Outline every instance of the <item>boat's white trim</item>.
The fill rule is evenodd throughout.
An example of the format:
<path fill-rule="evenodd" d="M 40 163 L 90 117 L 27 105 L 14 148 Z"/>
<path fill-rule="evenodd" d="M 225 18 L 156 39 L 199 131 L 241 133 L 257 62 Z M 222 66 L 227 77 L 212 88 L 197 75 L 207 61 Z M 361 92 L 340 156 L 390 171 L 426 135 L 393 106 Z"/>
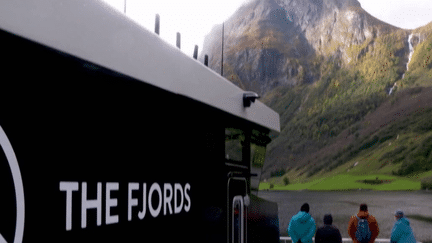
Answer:
<path fill-rule="evenodd" d="M 244 91 L 191 57 L 187 56 L 178 49 L 164 41 L 158 36 L 100 0 L 71 1 L 57 0 L 30 0 L 22 1 L 0 0 L 0 28 L 6 31 L 77 57 L 177 94 L 183 95 L 212 106 L 275 131 L 280 131 L 279 115 L 274 111 L 257 100 L 249 108 L 244 108 L 242 99 Z"/>

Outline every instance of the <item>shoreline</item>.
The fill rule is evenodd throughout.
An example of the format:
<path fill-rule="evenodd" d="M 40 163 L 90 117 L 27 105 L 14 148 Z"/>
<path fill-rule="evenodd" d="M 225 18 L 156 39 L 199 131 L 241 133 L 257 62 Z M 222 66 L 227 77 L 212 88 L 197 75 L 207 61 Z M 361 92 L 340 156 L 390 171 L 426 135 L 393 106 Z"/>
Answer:
<path fill-rule="evenodd" d="M 284 192 L 288 191 L 301 192 L 346 192 L 353 191 L 357 192 L 362 191 L 375 191 L 380 192 L 384 191 L 395 192 L 428 192 L 432 193 L 432 190 L 423 189 L 413 190 L 407 189 L 409 190 L 385 190 L 365 189 L 338 189 L 320 190 L 300 189 L 300 190 L 278 189 L 265 189 L 261 190 L 258 190 L 258 192 L 264 191 L 269 192 Z"/>

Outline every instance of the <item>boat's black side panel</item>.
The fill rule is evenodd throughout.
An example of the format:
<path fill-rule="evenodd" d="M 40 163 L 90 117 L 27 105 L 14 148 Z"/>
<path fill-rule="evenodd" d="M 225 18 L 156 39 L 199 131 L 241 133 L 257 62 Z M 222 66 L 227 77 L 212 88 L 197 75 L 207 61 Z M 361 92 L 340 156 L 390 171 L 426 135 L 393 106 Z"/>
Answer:
<path fill-rule="evenodd" d="M 0 189 L 3 193 L 0 202 L 0 234 L 8 243 L 21 234 L 24 242 L 42 241 L 47 242 L 134 242 L 156 239 L 160 242 L 227 242 L 229 228 L 231 199 L 237 195 L 246 196 L 250 191 L 250 174 L 248 168 L 250 154 L 248 138 L 241 143 L 244 147 L 242 167 L 227 165 L 225 155 L 226 127 L 242 129 L 249 134 L 253 124 L 209 106 L 158 88 L 85 61 L 18 37 L 0 30 L 2 65 L 0 87 L 0 125 L 13 149 L 4 146 L 4 138 L 0 136 L 2 144 L 0 156 Z M 252 197 L 252 203 L 249 209 L 248 242 L 274 242 L 278 238 L 277 205 Z M 22 186 L 16 183 L 10 159 L 11 151 L 15 153 L 21 176 Z M 23 187 L 24 206 L 18 197 L 17 187 Z M 235 174 L 244 178 L 230 184 L 229 179 Z M 17 217 L 17 212 L 24 212 L 24 219 Z"/>
<path fill-rule="evenodd" d="M 226 238 L 225 220 L 227 172 L 224 163 L 224 121 L 230 121 L 223 113 L 204 105 L 104 69 L 1 31 L 2 49 L 2 78 L 0 82 L 0 125 L 9 139 L 15 153 L 21 173 L 25 200 L 24 242 L 32 242 L 37 239 L 46 242 L 132 242 L 158 238 L 158 241 L 199 241 Z M 0 224 L 0 233 L 7 242 L 13 242 L 16 219 L 16 199 L 10 171 L 2 170 L 7 181 L 1 185 L 11 195 L 4 195 L 0 201 L 0 207 L 4 211 Z M 8 169 L 6 158 L 2 156 L 1 166 Z"/>
<path fill-rule="evenodd" d="M 247 220 L 248 224 L 248 243 L 279 243 L 279 231 L 278 208 L 278 204 L 262 199 L 252 194 L 251 197 L 251 203 L 248 209 L 248 216 Z"/>

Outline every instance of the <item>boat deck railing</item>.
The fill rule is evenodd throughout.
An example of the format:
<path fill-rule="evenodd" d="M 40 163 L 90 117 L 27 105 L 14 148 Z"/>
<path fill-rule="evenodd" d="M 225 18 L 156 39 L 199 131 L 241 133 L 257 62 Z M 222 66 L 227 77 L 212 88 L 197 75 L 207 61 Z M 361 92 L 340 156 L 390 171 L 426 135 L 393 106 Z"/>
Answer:
<path fill-rule="evenodd" d="M 291 237 L 287 237 L 281 236 L 280 238 L 280 242 L 283 243 L 292 243 Z M 375 239 L 375 242 L 380 242 L 385 243 L 390 242 L 390 239 Z M 342 238 L 342 240 L 344 243 L 347 242 L 353 242 L 351 238 Z M 315 239 L 313 236 L 312 240 L 315 241 Z M 423 243 L 421 242 L 416 242 L 419 243 Z"/>

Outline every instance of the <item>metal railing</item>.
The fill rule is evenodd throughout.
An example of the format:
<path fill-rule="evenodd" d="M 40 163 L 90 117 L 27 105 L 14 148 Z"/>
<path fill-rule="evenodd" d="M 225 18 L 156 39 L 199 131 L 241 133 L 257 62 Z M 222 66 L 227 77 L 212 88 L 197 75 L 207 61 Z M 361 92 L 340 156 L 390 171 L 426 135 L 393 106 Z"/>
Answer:
<path fill-rule="evenodd" d="M 291 243 L 291 237 L 285 237 L 281 236 L 280 238 L 280 242 L 287 243 Z M 390 239 L 375 239 L 375 242 L 390 242 Z M 342 241 L 345 242 L 353 242 L 351 238 L 342 238 Z M 315 239 L 313 236 L 312 240 L 315 241 Z M 421 242 L 416 242 L 419 243 L 423 243 Z"/>

